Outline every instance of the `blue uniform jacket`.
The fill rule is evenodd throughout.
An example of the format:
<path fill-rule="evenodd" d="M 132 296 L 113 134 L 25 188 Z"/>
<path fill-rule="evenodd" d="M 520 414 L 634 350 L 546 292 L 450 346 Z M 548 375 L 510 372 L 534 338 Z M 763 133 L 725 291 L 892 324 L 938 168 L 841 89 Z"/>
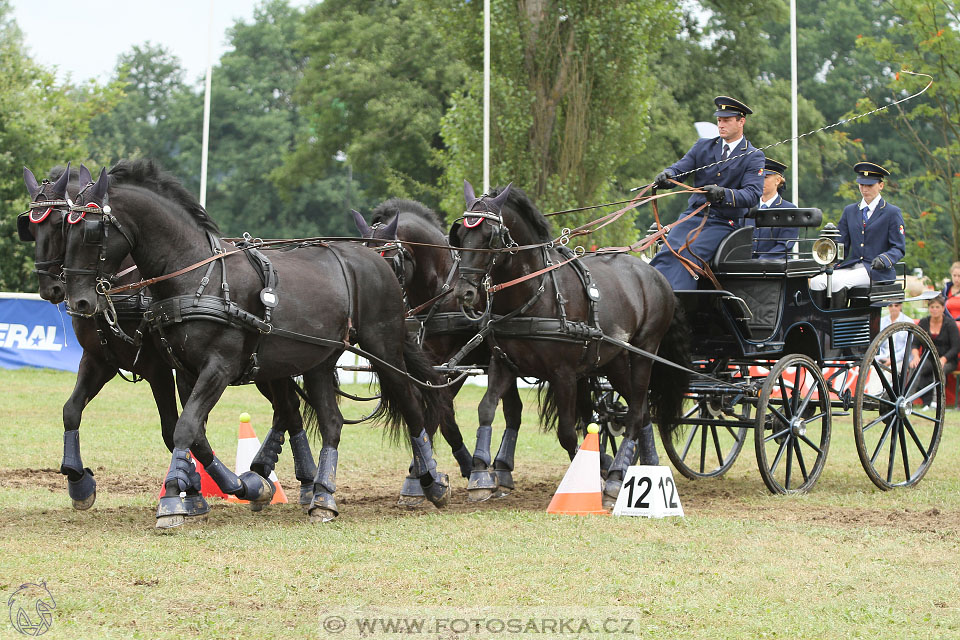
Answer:
<path fill-rule="evenodd" d="M 738 146 L 727 161 L 698 171 L 694 175 L 693 185 L 698 188 L 712 183 L 725 188 L 724 202 L 710 205 L 710 215 L 737 221 L 737 227 L 749 209 L 759 203 L 764 181 L 763 171 L 765 160 L 764 154 L 756 149 L 746 138 L 742 138 Z M 721 137 L 699 139 L 680 160 L 666 169 L 674 175 L 678 175 L 719 161 L 723 147 Z M 706 202 L 705 194 L 692 194 L 688 201 L 687 213 Z"/>
<path fill-rule="evenodd" d="M 754 232 L 755 247 L 754 252 L 754 257 L 762 259 L 773 259 L 784 260 L 787 252 L 799 237 L 799 229 L 791 227 L 757 227 Z M 796 208 L 795 204 L 783 199 L 779 194 L 768 208 Z M 749 217 L 745 222 L 745 226 L 755 226 L 755 220 Z"/>
<path fill-rule="evenodd" d="M 715 165 L 696 171 L 692 186 L 701 187 L 712 183 L 725 188 L 724 202 L 710 205 L 708 219 L 702 220 L 703 213 L 673 225 L 664 242 L 697 264 L 709 264 L 723 238 L 742 225 L 743 217 L 750 208 L 758 204 L 763 186 L 765 157 L 744 138 L 726 162 L 718 164 L 722 150 L 721 138 L 701 139 L 677 162 L 667 168 L 674 176 L 707 165 Z M 664 275 L 674 290 L 697 289 L 697 281 L 664 245 L 650 263 Z M 681 218 L 706 202 L 705 194 L 692 194 Z M 702 227 L 694 240 L 689 240 L 702 221 Z M 680 249 L 689 241 L 687 249 Z"/>
<path fill-rule="evenodd" d="M 874 212 L 864 227 L 858 203 L 848 205 L 844 208 L 839 225 L 841 240 L 845 247 L 845 258 L 837 268 L 849 267 L 862 262 L 873 280 L 895 280 L 896 276 L 894 265 L 905 256 L 905 231 L 901 209 L 886 202 L 881 198 Z M 880 255 L 887 268 L 874 271 L 870 265 L 873 259 Z"/>

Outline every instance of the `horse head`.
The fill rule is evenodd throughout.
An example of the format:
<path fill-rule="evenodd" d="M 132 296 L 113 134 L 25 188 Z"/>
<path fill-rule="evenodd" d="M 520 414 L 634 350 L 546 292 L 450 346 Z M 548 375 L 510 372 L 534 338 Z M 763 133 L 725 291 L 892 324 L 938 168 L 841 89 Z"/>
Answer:
<path fill-rule="evenodd" d="M 67 195 L 68 185 L 72 180 L 69 162 L 64 170 L 57 178 L 45 179 L 39 183 L 30 169 L 24 167 L 23 174 L 24 182 L 31 199 L 28 211 L 19 215 L 17 220 L 18 234 L 21 241 L 35 242 L 35 269 L 39 279 L 39 293 L 42 298 L 54 304 L 58 304 L 64 300 L 65 292 L 62 280 L 62 270 L 64 251 L 62 229 L 62 225 L 69 203 Z M 89 171 L 81 164 L 80 179 L 85 175 L 89 181 Z"/>
<path fill-rule="evenodd" d="M 75 202 L 69 207 L 64 226 L 64 273 L 66 277 L 66 292 L 72 314 L 88 317 L 100 311 L 100 297 L 112 284 L 112 275 L 117 272 L 123 259 L 130 253 L 133 243 L 129 235 L 111 214 L 107 203 L 110 177 L 103 168 L 96 182 L 86 184 L 77 194 Z"/>
<path fill-rule="evenodd" d="M 451 246 L 465 250 L 461 252 L 460 277 L 455 290 L 455 295 L 462 306 L 467 309 L 473 309 L 479 301 L 479 290 L 484 281 L 491 273 L 498 260 L 504 260 L 502 251 L 514 244 L 503 216 L 503 206 L 510 194 L 512 187 L 512 182 L 495 196 L 483 195 L 476 198 L 472 185 L 465 179 L 464 184 L 465 210 L 464 215 L 451 226 L 448 239 Z"/>

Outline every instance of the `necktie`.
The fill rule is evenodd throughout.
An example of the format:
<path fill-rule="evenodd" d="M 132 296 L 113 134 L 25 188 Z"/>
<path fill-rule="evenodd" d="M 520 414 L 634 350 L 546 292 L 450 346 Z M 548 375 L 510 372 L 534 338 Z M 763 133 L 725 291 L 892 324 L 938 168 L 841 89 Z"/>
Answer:
<path fill-rule="evenodd" d="M 862 223 L 864 227 L 866 226 L 868 219 L 868 213 L 869 209 L 868 207 L 864 207 L 861 211 L 862 219 Z"/>
<path fill-rule="evenodd" d="M 721 161 L 724 161 L 728 158 L 729 154 L 729 149 L 728 145 L 724 144 L 721 156 Z"/>
<path fill-rule="evenodd" d="M 766 203 L 764 203 L 760 205 L 760 209 L 767 209 L 768 207 Z"/>

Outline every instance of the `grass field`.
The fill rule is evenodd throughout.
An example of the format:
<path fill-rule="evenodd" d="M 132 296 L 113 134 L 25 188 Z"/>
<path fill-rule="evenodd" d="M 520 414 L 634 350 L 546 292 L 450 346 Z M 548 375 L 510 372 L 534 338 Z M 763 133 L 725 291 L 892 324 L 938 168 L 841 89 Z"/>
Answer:
<path fill-rule="evenodd" d="M 0 371 L 4 427 L 0 432 L 0 592 L 5 600 L 24 582 L 45 582 L 57 605 L 46 638 L 225 638 L 416 637 L 455 638 L 534 637 L 749 638 L 960 638 L 960 412 L 948 412 L 948 424 L 934 468 L 915 490 L 878 492 L 860 469 L 848 419 L 837 419 L 825 472 L 811 494 L 797 497 L 769 496 L 755 467 L 751 438 L 730 474 L 720 480 L 692 482 L 675 475 L 687 517 L 667 519 L 550 516 L 544 511 L 568 464 L 553 435 L 536 429 L 535 398 L 526 396 L 527 413 L 517 452 L 516 494 L 476 506 L 465 502 L 465 480 L 457 479 L 449 508 L 406 511 L 394 505 L 409 453 L 390 445 L 376 427 L 346 426 L 340 449 L 338 522 L 311 526 L 297 505 L 278 505 L 254 515 L 245 507 L 212 500 L 209 520 L 163 535 L 153 529 L 157 492 L 169 461 L 148 386 L 113 381 L 87 409 L 80 434 L 85 464 L 95 470 L 99 494 L 93 510 L 77 513 L 70 507 L 65 478 L 57 473 L 62 449 L 61 406 L 73 385 L 73 374 L 42 370 Z M 217 453 L 230 465 L 236 453 L 237 414 L 247 410 L 261 438 L 270 424 L 269 408 L 252 387 L 230 388 L 208 421 L 208 435 Z M 467 443 L 472 446 L 480 389 L 468 388 L 457 401 Z M 286 451 L 277 472 L 292 499 L 297 495 L 291 461 Z M 437 445 L 441 470 L 451 473 L 456 469 L 446 444 Z M 20 637 L 9 621 L 0 618 L 0 638 Z M 344 413 L 357 417 L 362 409 L 344 404 Z"/>

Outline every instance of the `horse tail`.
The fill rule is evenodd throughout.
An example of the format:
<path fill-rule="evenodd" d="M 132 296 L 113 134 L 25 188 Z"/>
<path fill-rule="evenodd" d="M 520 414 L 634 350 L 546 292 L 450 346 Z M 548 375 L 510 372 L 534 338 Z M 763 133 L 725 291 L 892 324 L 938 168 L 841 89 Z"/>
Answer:
<path fill-rule="evenodd" d="M 551 385 L 545 381 L 540 381 L 537 385 L 538 400 L 539 406 L 539 418 L 542 430 L 549 430 L 557 428 L 559 414 L 555 396 Z"/>
<path fill-rule="evenodd" d="M 401 399 L 406 399 L 410 389 L 408 385 L 383 385 L 383 376 L 380 376 L 381 408 L 385 424 L 392 439 L 397 442 L 409 442 L 408 433 L 401 411 Z M 420 387 L 418 391 L 419 401 L 423 421 L 422 425 L 431 439 L 444 419 L 452 418 L 453 406 L 448 388 L 426 388 Z M 434 369 L 426 354 L 411 335 L 404 339 L 403 350 L 404 365 L 408 374 L 417 380 L 437 385 L 444 383 L 442 378 Z"/>
<path fill-rule="evenodd" d="M 692 359 L 689 352 L 690 336 L 690 328 L 685 311 L 679 300 L 676 299 L 672 321 L 660 344 L 658 355 L 673 363 L 679 365 L 682 369 L 657 362 L 653 364 L 649 394 L 649 404 L 653 419 L 661 426 L 672 430 L 676 425 L 682 413 L 684 398 L 689 388 L 690 374 L 688 368 Z"/>

